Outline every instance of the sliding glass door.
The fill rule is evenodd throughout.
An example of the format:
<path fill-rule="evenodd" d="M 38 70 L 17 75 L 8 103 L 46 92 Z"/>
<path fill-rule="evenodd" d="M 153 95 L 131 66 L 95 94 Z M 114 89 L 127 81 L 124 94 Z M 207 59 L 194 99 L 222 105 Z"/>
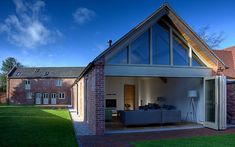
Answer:
<path fill-rule="evenodd" d="M 205 104 L 205 119 L 204 126 L 210 128 L 218 130 L 221 129 L 225 129 L 226 127 L 226 78 L 223 76 L 214 76 L 216 77 L 205 78 L 204 82 Z"/>
<path fill-rule="evenodd" d="M 207 127 L 215 129 L 218 129 L 218 112 L 217 114 L 218 108 L 218 92 L 217 88 L 218 84 L 215 76 L 211 78 L 206 78 L 205 81 L 205 121 L 204 125 Z"/>

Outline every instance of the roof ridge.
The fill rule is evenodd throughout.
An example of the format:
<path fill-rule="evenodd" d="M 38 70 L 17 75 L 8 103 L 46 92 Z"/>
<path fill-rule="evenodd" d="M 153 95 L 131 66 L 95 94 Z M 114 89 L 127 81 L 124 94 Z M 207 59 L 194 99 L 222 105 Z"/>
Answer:
<path fill-rule="evenodd" d="M 233 52 L 230 50 L 211 50 L 214 52 Z"/>
<path fill-rule="evenodd" d="M 16 67 L 19 68 L 23 68 L 27 69 L 28 68 L 28 69 L 37 68 L 85 68 L 87 66 L 81 66 L 77 67 L 73 66 L 75 67 L 69 66 L 62 66 L 64 67 Z"/>
<path fill-rule="evenodd" d="M 67 77 L 71 77 L 75 78 L 78 77 L 85 68 L 83 67 L 25 67 L 21 68 L 15 68 L 14 72 L 12 72 L 12 74 L 7 77 L 12 78 L 39 78 L 41 77 L 46 78 L 51 77 L 49 78 L 56 77 L 64 78 Z"/>
<path fill-rule="evenodd" d="M 235 50 L 235 45 L 229 47 L 227 47 L 221 50 L 225 50 L 232 49 L 234 48 Z"/>

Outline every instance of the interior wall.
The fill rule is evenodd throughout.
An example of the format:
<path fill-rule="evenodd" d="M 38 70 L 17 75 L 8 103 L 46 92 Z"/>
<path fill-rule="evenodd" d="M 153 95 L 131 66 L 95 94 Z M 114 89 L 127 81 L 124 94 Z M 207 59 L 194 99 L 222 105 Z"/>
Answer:
<path fill-rule="evenodd" d="M 149 103 L 158 103 L 157 101 L 157 97 L 164 97 L 164 96 L 166 92 L 166 88 L 167 84 L 163 82 L 164 81 L 159 78 L 139 78 L 138 81 L 139 81 L 139 85 L 138 89 L 139 95 L 138 100 L 139 98 L 139 106 L 141 105 L 141 101 L 142 101 L 142 105 L 147 105 Z"/>
<path fill-rule="evenodd" d="M 117 110 L 124 110 L 124 85 L 126 84 L 135 85 L 136 90 L 134 91 L 136 92 L 135 96 L 137 96 L 138 95 L 137 91 L 137 86 L 138 84 L 136 78 L 132 77 L 106 77 L 105 80 L 105 99 L 116 99 L 117 101 Z"/>
<path fill-rule="evenodd" d="M 196 90 L 198 93 L 198 97 L 195 99 L 196 113 L 197 120 L 195 120 L 199 123 L 204 121 L 204 107 L 203 103 L 204 101 L 203 83 L 203 79 L 201 78 L 168 78 L 167 81 L 167 91 L 165 96 L 166 98 L 166 104 L 173 105 L 179 110 L 181 110 L 182 120 L 186 120 L 186 116 L 189 111 L 187 121 L 191 121 L 192 119 L 192 107 L 190 107 L 190 98 L 187 97 L 187 94 L 189 90 Z"/>

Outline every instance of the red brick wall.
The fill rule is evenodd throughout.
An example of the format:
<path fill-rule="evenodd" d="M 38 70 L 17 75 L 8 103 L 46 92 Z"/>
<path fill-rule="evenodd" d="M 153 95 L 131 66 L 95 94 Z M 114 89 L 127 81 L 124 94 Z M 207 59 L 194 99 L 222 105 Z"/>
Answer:
<path fill-rule="evenodd" d="M 9 79 L 8 85 L 9 87 L 9 92 L 8 96 L 9 98 L 9 102 L 13 104 L 35 104 L 35 93 L 39 92 L 40 93 L 49 93 L 49 99 L 50 97 L 50 93 L 57 93 L 64 92 L 65 94 L 65 99 L 58 99 L 57 97 L 57 104 L 70 104 L 71 90 L 71 86 L 75 80 L 75 78 L 70 78 L 62 79 L 63 82 L 61 87 L 55 85 L 55 81 L 58 79 L 52 79 L 54 78 L 48 79 L 50 78 L 46 79 L 27 79 L 29 80 L 30 80 L 31 89 L 30 90 L 26 90 L 25 88 L 25 84 L 24 82 L 26 79 Z M 28 92 L 32 92 L 32 99 L 27 99 L 26 97 L 26 93 Z M 49 102 L 50 104 L 50 99 Z"/>
<path fill-rule="evenodd" d="M 235 124 L 235 84 L 227 84 L 227 122 L 231 124 Z"/>
<path fill-rule="evenodd" d="M 85 83 L 84 85 L 85 87 L 87 82 L 87 90 L 86 108 L 87 112 L 85 112 L 85 115 L 86 121 L 89 127 L 94 133 L 94 134 L 99 135 L 104 134 L 105 129 L 104 114 L 104 59 L 100 59 L 99 61 L 95 62 L 94 66 L 90 70 L 84 77 L 86 77 Z"/>
<path fill-rule="evenodd" d="M 96 97 L 96 134 L 103 134 L 105 130 L 105 126 L 104 109 L 104 95 L 105 91 L 104 89 L 105 85 L 104 78 L 104 59 L 95 63 L 96 82 L 96 89 L 95 93 Z"/>
<path fill-rule="evenodd" d="M 0 104 L 3 103 L 7 103 L 6 94 L 6 92 L 0 92 Z"/>

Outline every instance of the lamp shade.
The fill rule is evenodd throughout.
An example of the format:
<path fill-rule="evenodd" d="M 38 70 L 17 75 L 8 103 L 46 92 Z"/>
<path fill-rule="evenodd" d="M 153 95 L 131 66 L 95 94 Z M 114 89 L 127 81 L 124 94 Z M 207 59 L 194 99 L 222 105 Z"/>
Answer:
<path fill-rule="evenodd" d="M 197 96 L 197 91 L 195 90 L 189 90 L 188 93 L 188 97 L 191 98 L 196 98 Z"/>

